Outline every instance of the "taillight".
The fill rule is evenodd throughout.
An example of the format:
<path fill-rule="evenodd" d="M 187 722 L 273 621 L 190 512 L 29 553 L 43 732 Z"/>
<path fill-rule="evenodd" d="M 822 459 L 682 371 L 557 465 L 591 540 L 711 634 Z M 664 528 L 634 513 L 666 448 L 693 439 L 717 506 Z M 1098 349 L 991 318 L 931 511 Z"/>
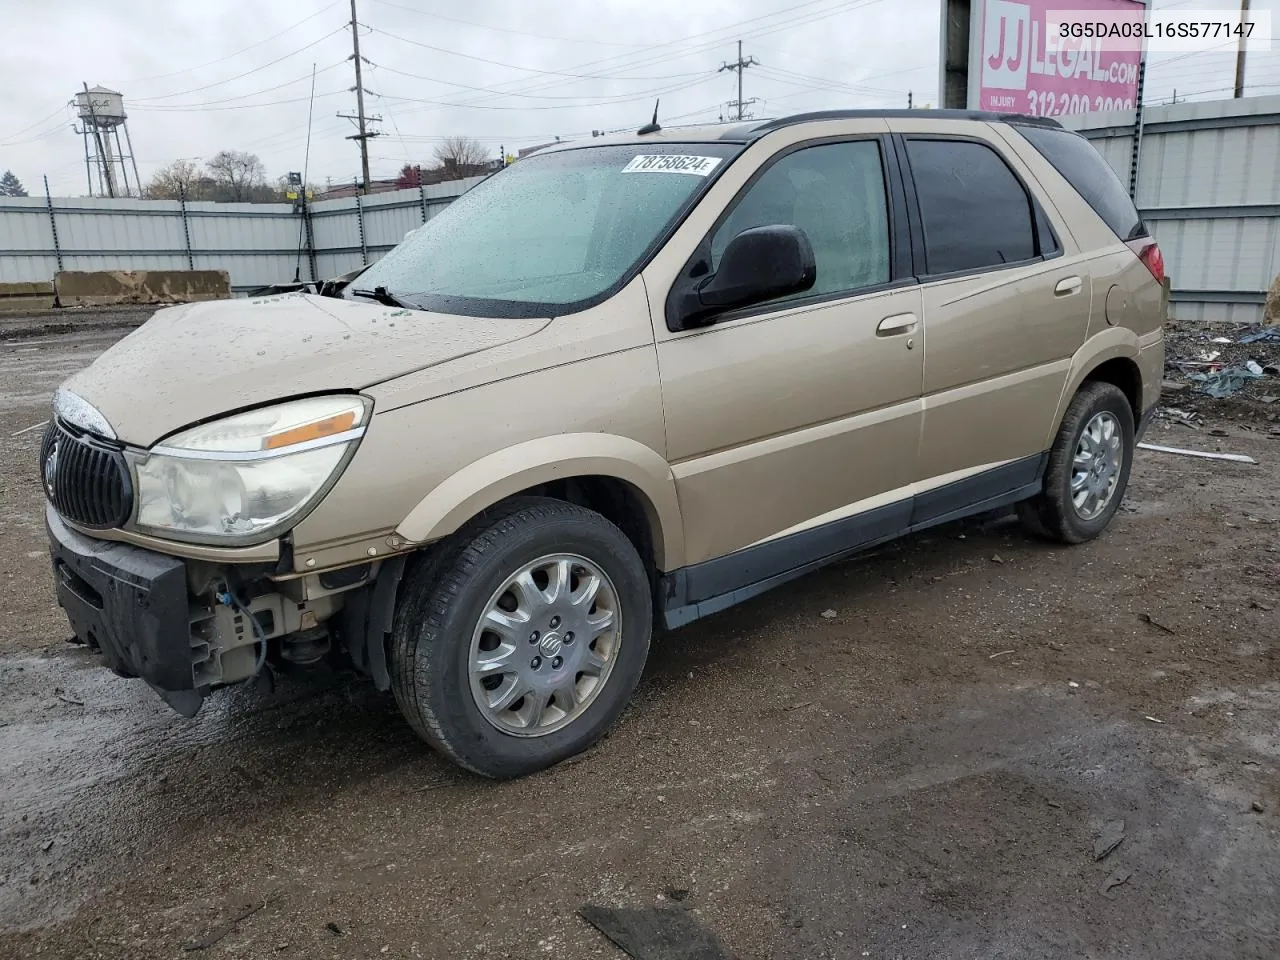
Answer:
<path fill-rule="evenodd" d="M 1152 238 L 1144 238 L 1140 240 L 1131 241 L 1128 245 L 1152 274 L 1158 284 L 1163 285 L 1166 278 L 1165 267 L 1163 256 L 1157 243 Z"/>

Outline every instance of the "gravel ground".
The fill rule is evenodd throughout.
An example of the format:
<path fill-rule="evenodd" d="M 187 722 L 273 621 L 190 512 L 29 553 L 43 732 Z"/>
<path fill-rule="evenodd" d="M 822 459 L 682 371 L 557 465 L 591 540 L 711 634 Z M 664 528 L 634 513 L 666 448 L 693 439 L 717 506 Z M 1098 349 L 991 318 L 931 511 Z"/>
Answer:
<path fill-rule="evenodd" d="M 34 463 L 42 418 L 53 386 L 119 334 L 80 334 L 0 342 L 0 787 L 0 957 L 131 958 L 170 957 L 621 957 L 621 953 L 576 914 L 583 904 L 684 909 L 739 958 L 1273 958 L 1280 954 L 1280 654 L 1275 607 L 1280 604 L 1280 435 L 1263 404 L 1200 405 L 1203 429 L 1158 422 L 1151 442 L 1252 454 L 1258 466 L 1139 453 L 1126 506 L 1104 538 L 1076 549 L 1040 545 L 1001 519 L 948 526 L 832 568 L 657 643 L 634 704 L 609 738 L 578 760 L 519 782 L 498 785 L 461 774 L 415 740 L 390 701 L 353 676 L 320 672 L 283 678 L 275 688 L 223 691 L 191 722 L 175 716 L 142 685 L 117 679 L 64 639 L 69 632 L 51 597 Z M 1099 861 L 1099 840 L 1110 832 L 1124 840 Z"/>
<path fill-rule="evenodd" d="M 97 332 L 113 330 L 119 334 L 145 322 L 157 309 L 153 306 L 118 306 L 102 308 L 64 308 L 25 314 L 9 314 L 0 312 L 0 340 L 28 339 L 57 334 L 74 333 L 92 337 Z"/>

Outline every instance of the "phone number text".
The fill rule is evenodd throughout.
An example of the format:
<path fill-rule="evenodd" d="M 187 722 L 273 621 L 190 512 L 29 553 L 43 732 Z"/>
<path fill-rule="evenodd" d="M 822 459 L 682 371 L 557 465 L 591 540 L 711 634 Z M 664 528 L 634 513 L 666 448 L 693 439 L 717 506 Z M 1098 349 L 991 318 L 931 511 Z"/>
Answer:
<path fill-rule="evenodd" d="M 1053 91 L 1027 91 L 1026 96 L 1026 112 L 1032 116 L 1052 117 L 1118 110 L 1134 110 L 1134 98 L 1108 97 L 1061 93 Z"/>

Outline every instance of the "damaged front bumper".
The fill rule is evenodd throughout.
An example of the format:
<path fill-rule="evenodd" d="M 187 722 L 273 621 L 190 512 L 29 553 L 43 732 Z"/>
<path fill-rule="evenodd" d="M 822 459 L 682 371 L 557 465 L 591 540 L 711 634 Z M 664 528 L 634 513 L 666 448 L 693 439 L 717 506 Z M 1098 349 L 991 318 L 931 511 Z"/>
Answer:
<path fill-rule="evenodd" d="M 69 526 L 51 505 L 46 506 L 46 522 L 58 602 L 66 613 L 78 641 L 101 653 L 107 666 L 122 677 L 141 678 L 179 714 L 194 716 L 211 690 L 255 677 L 267 660 L 304 665 L 323 659 L 338 642 L 357 671 L 369 675 L 381 691 L 391 687 L 385 652 L 398 584 L 406 563 L 403 555 L 346 569 L 341 576 L 276 577 L 273 567 L 186 560 L 137 546 L 90 537 Z"/>
<path fill-rule="evenodd" d="M 100 652 L 111 669 L 122 677 L 141 677 L 181 713 L 192 716 L 202 700 L 194 683 L 189 638 L 189 608 L 186 564 L 182 560 L 125 544 L 92 539 L 70 528 L 51 507 L 46 506 L 46 521 L 58 602 L 65 611 L 77 639 Z"/>

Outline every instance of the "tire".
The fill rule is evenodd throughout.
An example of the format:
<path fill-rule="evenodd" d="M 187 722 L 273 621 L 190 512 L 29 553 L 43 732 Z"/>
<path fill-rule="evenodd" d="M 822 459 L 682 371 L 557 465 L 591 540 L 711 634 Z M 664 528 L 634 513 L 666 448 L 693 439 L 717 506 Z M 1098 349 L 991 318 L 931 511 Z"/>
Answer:
<path fill-rule="evenodd" d="M 463 768 L 493 779 L 510 779 L 536 772 L 584 751 L 601 738 L 623 711 L 642 675 L 652 635 L 653 603 L 648 573 L 635 547 L 615 525 L 591 510 L 556 500 L 523 497 L 483 514 L 406 573 L 397 605 L 390 660 L 393 693 L 404 716 L 425 741 Z M 502 661 L 504 672 L 481 678 L 471 667 L 483 655 Z M 547 605 L 553 577 L 566 576 L 571 588 L 567 598 Z M 480 699 L 501 701 L 532 682 L 539 687 L 502 709 Z M 548 559 L 528 577 L 538 591 L 508 582 L 521 571 Z M 490 609 L 500 615 L 502 634 L 488 631 Z M 615 628 L 593 636 L 612 612 Z M 582 606 L 590 582 L 598 582 L 598 592 Z M 549 685 L 556 685 L 547 704 L 538 703 Z M 527 613 L 531 619 L 511 625 Z M 568 629 L 576 624 L 583 637 Z"/>
<path fill-rule="evenodd" d="M 1135 432 L 1133 411 L 1123 392 L 1110 383 L 1091 381 L 1084 384 L 1071 401 L 1049 454 L 1042 493 L 1018 505 L 1019 516 L 1029 532 L 1039 537 L 1066 544 L 1079 544 L 1095 538 L 1106 529 L 1120 505 L 1126 491 L 1135 449 Z M 1119 462 L 1113 466 L 1104 466 L 1107 478 L 1114 477 L 1114 485 L 1107 496 L 1096 501 L 1086 499 L 1083 509 L 1076 506 L 1072 487 L 1077 455 L 1088 427 L 1109 424 L 1119 441 L 1118 450 L 1111 446 Z M 1097 447 L 1092 438 L 1085 445 L 1091 450 Z M 1101 508 L 1095 515 L 1092 508 L 1101 504 Z"/>

